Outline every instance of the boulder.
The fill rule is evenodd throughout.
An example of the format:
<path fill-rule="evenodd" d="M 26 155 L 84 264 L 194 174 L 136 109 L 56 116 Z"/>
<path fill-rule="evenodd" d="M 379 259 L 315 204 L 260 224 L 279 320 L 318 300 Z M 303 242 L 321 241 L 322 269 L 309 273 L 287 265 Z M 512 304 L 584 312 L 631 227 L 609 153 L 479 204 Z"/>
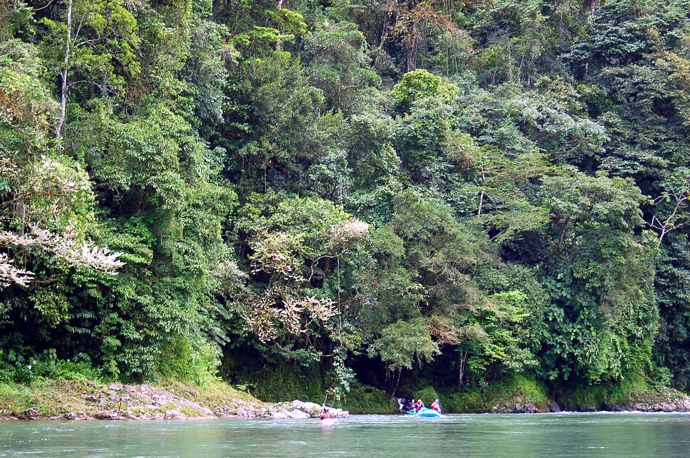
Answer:
<path fill-rule="evenodd" d="M 290 419 L 307 419 L 311 417 L 312 416 L 308 413 L 296 409 L 291 411 L 287 412 L 287 418 Z"/>
<path fill-rule="evenodd" d="M 117 412 L 107 411 L 104 412 L 100 412 L 94 415 L 94 419 L 95 418 L 99 420 L 122 420 L 125 418 Z"/>
<path fill-rule="evenodd" d="M 322 406 L 316 403 L 296 400 L 291 402 L 280 403 L 275 406 L 277 410 L 287 410 L 285 411 L 297 410 L 307 414 L 310 418 L 318 418 L 321 414 L 323 410 L 323 407 L 328 407 L 332 417 L 336 418 L 340 418 L 349 416 L 349 412 L 344 410 L 326 406 Z"/>
<path fill-rule="evenodd" d="M 40 416 L 40 412 L 38 409 L 34 407 L 30 407 L 23 412 L 19 416 L 19 418 L 28 419 L 34 419 Z"/>
<path fill-rule="evenodd" d="M 683 410 L 681 411 L 688 412 L 690 411 L 690 397 L 685 397 L 680 403 L 680 404 L 679 408 Z"/>
<path fill-rule="evenodd" d="M 76 411 L 74 412 L 69 412 L 63 415 L 62 418 L 66 420 L 76 421 L 81 420 L 87 420 L 90 418 L 83 412 Z"/>
<path fill-rule="evenodd" d="M 173 409 L 165 412 L 163 418 L 165 420 L 183 420 L 187 418 L 186 415 L 185 415 L 178 411 Z"/>

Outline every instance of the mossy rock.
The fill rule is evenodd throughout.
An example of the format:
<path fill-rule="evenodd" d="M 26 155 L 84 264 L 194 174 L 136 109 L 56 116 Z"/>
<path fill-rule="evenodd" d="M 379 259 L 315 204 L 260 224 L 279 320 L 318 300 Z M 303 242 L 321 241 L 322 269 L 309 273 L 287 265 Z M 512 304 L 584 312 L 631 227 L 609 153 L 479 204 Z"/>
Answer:
<path fill-rule="evenodd" d="M 447 412 L 462 413 L 468 412 L 473 413 L 485 412 L 488 410 L 485 402 L 480 393 L 475 391 L 467 391 L 463 392 L 455 392 L 449 393 L 443 398 L 442 406 Z"/>
<path fill-rule="evenodd" d="M 445 393 L 442 403 L 446 411 L 455 412 L 462 412 L 479 413 L 483 412 L 542 411 L 547 411 L 552 401 L 548 398 L 546 386 L 535 378 L 524 375 L 518 375 L 506 380 L 494 383 L 482 390 L 468 390 Z"/>
<path fill-rule="evenodd" d="M 576 387 L 560 389 L 557 393 L 559 404 L 569 410 L 587 411 L 600 410 L 607 410 L 619 405 L 626 405 L 640 399 L 651 399 L 653 395 L 649 393 L 659 393 L 664 390 L 655 389 L 649 385 L 644 376 L 639 375 L 614 383 L 606 384 L 584 385 L 580 385 Z"/>

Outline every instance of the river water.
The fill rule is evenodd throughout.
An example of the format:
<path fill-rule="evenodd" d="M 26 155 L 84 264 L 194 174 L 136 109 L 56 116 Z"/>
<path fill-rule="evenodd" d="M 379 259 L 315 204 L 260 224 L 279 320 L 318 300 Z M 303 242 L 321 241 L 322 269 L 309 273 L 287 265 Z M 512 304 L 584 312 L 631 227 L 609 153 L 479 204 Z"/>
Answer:
<path fill-rule="evenodd" d="M 198 457 L 234 456 L 251 457 L 307 457 L 311 456 L 404 457 L 442 456 L 473 457 L 690 457 L 690 414 L 598 413 L 564 413 L 560 414 L 506 415 L 448 415 L 438 419 L 419 419 L 403 416 L 359 415 L 340 420 L 335 426 L 320 426 L 315 420 L 292 421 L 240 420 L 185 421 L 65 422 L 0 422 L 0 456 L 35 455 L 63 457 L 84 456 L 175 456 Z"/>

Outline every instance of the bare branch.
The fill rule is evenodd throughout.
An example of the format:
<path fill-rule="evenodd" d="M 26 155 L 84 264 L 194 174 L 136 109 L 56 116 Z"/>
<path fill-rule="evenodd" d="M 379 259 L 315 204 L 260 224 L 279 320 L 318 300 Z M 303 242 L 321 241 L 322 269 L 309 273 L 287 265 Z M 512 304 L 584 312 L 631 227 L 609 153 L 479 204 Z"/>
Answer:
<path fill-rule="evenodd" d="M 670 232 L 684 226 L 687 222 L 678 222 L 679 216 L 681 212 L 681 206 L 690 199 L 690 176 L 688 176 L 679 187 L 657 197 L 651 201 L 653 205 L 657 205 L 667 200 L 671 197 L 675 202 L 671 211 L 665 218 L 661 218 L 656 214 L 653 215 L 651 220 L 648 224 L 649 227 L 660 232 L 659 240 L 663 241 L 664 237 Z"/>

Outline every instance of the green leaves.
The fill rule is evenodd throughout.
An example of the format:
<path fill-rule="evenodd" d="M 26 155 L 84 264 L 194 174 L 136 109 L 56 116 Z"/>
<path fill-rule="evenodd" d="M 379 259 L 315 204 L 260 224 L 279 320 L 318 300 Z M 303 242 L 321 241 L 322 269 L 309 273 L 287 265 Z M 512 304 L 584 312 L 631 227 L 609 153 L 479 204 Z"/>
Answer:
<path fill-rule="evenodd" d="M 65 22 L 46 18 L 41 21 L 48 30 L 49 34 L 44 42 L 43 52 L 54 71 L 67 70 L 70 74 L 69 87 L 84 85 L 98 88 L 99 92 L 111 95 L 123 95 L 125 88 L 125 78 L 135 76 L 142 70 L 136 52 L 139 45 L 138 26 L 136 19 L 125 6 L 123 0 L 74 0 L 72 13 L 73 19 L 70 41 L 70 53 L 66 68 L 64 68 L 64 56 L 67 33 Z"/>
<path fill-rule="evenodd" d="M 303 35 L 308 34 L 307 26 L 302 15 L 295 11 L 285 8 L 274 10 L 267 10 L 263 11 L 273 26 L 269 27 L 257 25 L 253 25 L 250 29 L 233 37 L 231 43 L 239 50 L 243 51 L 248 55 L 257 55 L 266 53 L 273 49 L 279 51 L 283 43 L 292 40 Z"/>
<path fill-rule="evenodd" d="M 434 75 L 425 70 L 415 70 L 405 74 L 400 82 L 394 87 L 392 95 L 401 111 L 407 111 L 414 102 L 429 97 L 436 97 L 440 100 L 448 104 L 454 102 L 459 93 L 459 89 L 439 76 Z"/>
<path fill-rule="evenodd" d="M 575 44 L 571 52 L 571 59 L 577 60 L 578 70 L 583 71 L 586 62 L 592 65 L 599 65 L 603 64 L 614 65 L 628 64 L 641 58 L 644 53 L 651 53 L 661 44 L 658 36 L 658 32 L 654 30 L 652 16 L 655 11 L 663 11 L 667 8 L 652 7 L 651 2 L 634 2 L 627 0 L 617 0 L 606 4 L 601 7 L 596 15 L 590 17 L 586 33 L 587 39 Z"/>
<path fill-rule="evenodd" d="M 589 164 L 604 151 L 603 147 L 608 135 L 601 125 L 587 116 L 578 95 L 570 85 L 559 79 L 542 78 L 537 83 L 538 89 L 526 91 L 517 84 L 505 84 L 494 87 L 491 91 L 480 89 L 470 89 L 466 98 L 462 100 L 459 115 L 459 127 L 476 137 L 480 145 L 491 145 L 504 151 L 512 156 L 522 154 L 541 153 L 547 155 L 552 162 L 561 164 L 565 163 L 574 165 Z"/>
<path fill-rule="evenodd" d="M 0 116 L 0 154 L 11 156 L 26 152 L 25 161 L 50 147 L 49 130 L 58 108 L 57 103 L 50 96 L 50 89 L 40 80 L 42 64 L 35 46 L 16 39 L 0 41 L 0 105 L 2 109 Z"/>
<path fill-rule="evenodd" d="M 639 226 L 643 223 L 639 206 L 642 200 L 642 195 L 631 179 L 609 178 L 603 173 L 595 177 L 590 177 L 582 174 L 571 168 L 567 168 L 562 171 L 569 175 L 564 175 L 544 178 L 544 193 L 545 203 L 552 213 L 552 217 L 563 230 L 567 230 L 574 225 L 581 225 L 585 227 L 593 227 L 598 223 L 606 224 L 612 230 L 631 230 Z"/>
<path fill-rule="evenodd" d="M 318 327 L 330 325 L 328 320 L 341 313 L 340 286 L 341 265 L 368 235 L 369 227 L 366 223 L 353 219 L 339 207 L 330 202 L 314 198 L 303 198 L 273 194 L 255 195 L 253 201 L 240 210 L 244 217 L 238 221 L 238 228 L 245 237 L 251 251 L 247 257 L 252 269 L 255 292 L 247 291 L 245 297 L 235 297 L 237 311 L 263 342 L 281 339 L 297 338 L 304 334 L 308 341 L 319 336 Z M 334 334 L 342 334 L 342 327 L 329 329 Z"/>
<path fill-rule="evenodd" d="M 362 34 L 353 23 L 343 22 L 334 24 L 326 24 L 305 39 L 305 49 L 303 55 L 310 80 L 315 86 L 323 90 L 326 97 L 326 103 L 331 109 L 344 111 L 348 113 L 357 114 L 370 105 L 376 96 L 375 90 L 381 83 L 381 78 L 370 66 L 370 58 L 367 52 L 367 44 Z"/>
<path fill-rule="evenodd" d="M 224 376 L 242 378 L 259 367 L 309 366 L 317 378 L 330 365 L 329 393 L 343 397 L 355 376 L 380 387 L 384 368 L 412 387 L 436 383 L 477 388 L 527 371 L 564 384 L 583 385 L 665 373 L 652 367 L 652 345 L 657 338 L 655 362 L 671 366 L 680 386 L 688 387 L 687 281 L 689 132 L 690 117 L 687 2 L 498 0 L 486 3 L 397 0 L 128 2 L 121 0 L 72 0 L 72 23 L 67 26 L 68 1 L 30 8 L 18 0 L 0 15 L 0 194 L 1 238 L 0 351 L 25 355 L 54 347 L 58 358 L 75 357 L 86 348 L 92 361 L 114 376 L 142 380 L 164 375 L 202 382 L 213 375 L 223 349 Z M 116 277 L 76 262 L 105 246 L 122 253 Z M 59 142 L 52 137 L 60 114 L 67 116 Z M 65 94 L 65 109 L 59 111 L 55 98 Z"/>
<path fill-rule="evenodd" d="M 419 318 L 409 321 L 398 321 L 381 330 L 381 335 L 368 349 L 370 356 L 379 356 L 390 372 L 397 372 L 402 369 L 411 369 L 415 362 L 420 365 L 424 362 L 431 362 L 436 355 L 441 354 L 438 345 L 432 340 L 427 328 L 423 319 Z"/>
<path fill-rule="evenodd" d="M 575 363 L 567 364 L 559 374 L 561 378 L 581 377 L 591 382 L 622 379 L 628 371 L 644 371 L 650 363 L 652 338 L 656 331 L 658 313 L 652 288 L 657 244 L 648 231 L 636 236 L 636 230 L 642 223 L 639 207 L 642 197 L 632 181 L 604 176 L 586 177 L 572 171 L 569 177 L 550 177 L 545 179 L 545 201 L 551 212 L 554 229 L 552 243 L 555 258 L 549 265 L 555 275 L 545 283 L 553 295 L 550 307 L 563 308 L 563 315 L 551 325 L 555 333 L 547 339 L 547 353 L 556 352 L 558 360 L 571 358 Z"/>
<path fill-rule="evenodd" d="M 106 148 L 109 153 L 103 160 L 97 163 L 96 174 L 107 186 L 127 192 L 144 193 L 143 197 L 151 204 L 172 204 L 183 198 L 185 181 L 182 175 L 181 164 L 187 154 L 193 151 L 183 149 L 187 135 L 192 135 L 190 129 L 181 117 L 177 116 L 163 106 L 159 105 L 150 109 L 146 116 L 126 123 L 110 122 L 104 126 L 104 140 L 108 141 Z"/>

